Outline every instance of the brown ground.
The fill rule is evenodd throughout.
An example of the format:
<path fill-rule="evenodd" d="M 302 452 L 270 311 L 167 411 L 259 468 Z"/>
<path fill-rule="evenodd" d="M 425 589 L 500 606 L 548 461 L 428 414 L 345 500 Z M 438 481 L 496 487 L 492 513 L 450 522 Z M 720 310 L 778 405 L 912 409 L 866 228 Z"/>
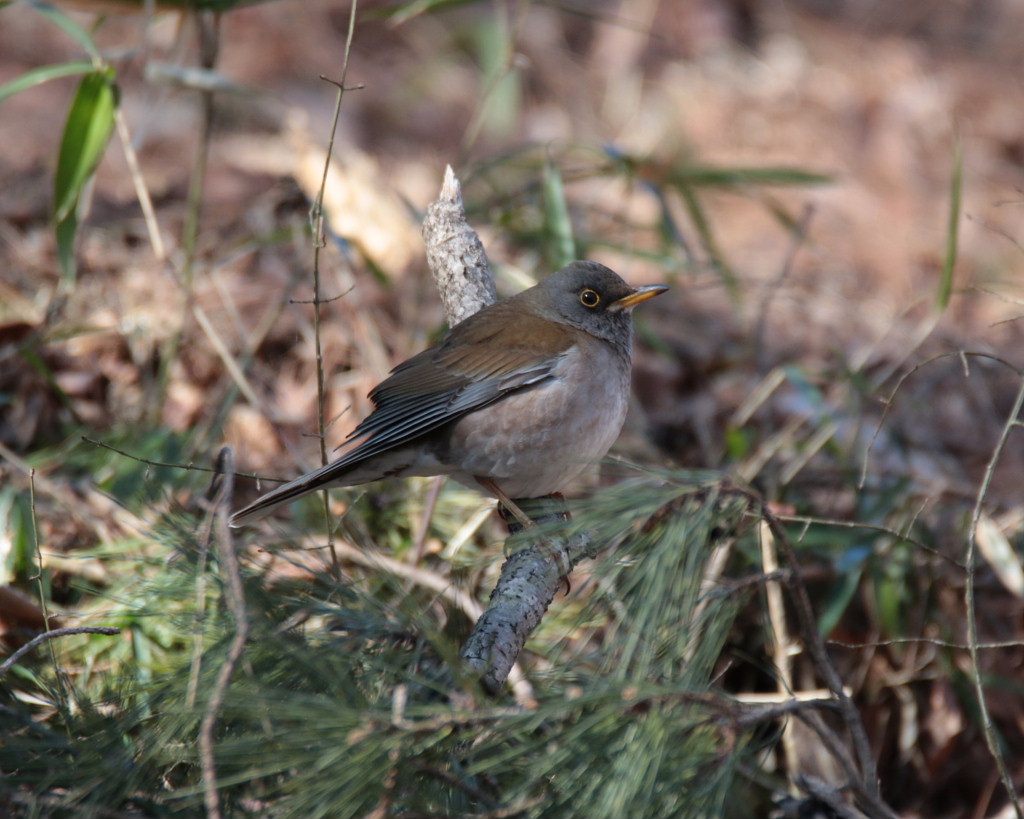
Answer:
<path fill-rule="evenodd" d="M 346 255 L 332 242 L 323 258 L 325 295 L 347 294 L 323 311 L 331 438 L 337 442 L 366 409 L 365 394 L 393 363 L 422 347 L 441 319 L 425 270 L 417 222 L 450 162 L 464 183 L 472 218 L 510 290 L 517 273 L 542 274 L 543 256 L 527 235 L 541 167 L 528 164 L 484 174 L 481 164 L 529 144 L 562 159 L 577 235 L 591 255 L 636 282 L 672 281 L 674 293 L 651 305 L 641 328 L 662 346 L 638 353 L 637 391 L 642 407 L 625 450 L 694 467 L 728 467 L 803 513 L 901 527 L 920 513 L 931 547 L 962 560 L 966 520 L 1021 383 L 1021 220 L 1024 180 L 1024 56 L 1019 47 L 1024 9 L 1010 0 L 802 3 L 626 0 L 592 4 L 595 18 L 542 5 L 501 7 L 512 39 L 517 90 L 497 87 L 491 107 L 482 109 L 481 52 L 499 70 L 495 7 L 484 3 L 399 24 L 368 18 L 357 26 L 347 83 L 365 86 L 345 95 L 327 203 L 335 231 L 351 243 Z M 81 237 L 78 282 L 60 291 L 49 214 L 53 168 L 74 79 L 53 81 L 0 102 L 0 395 L 0 443 L 25 459 L 56 445 L 69 430 L 197 429 L 195 460 L 207 459 L 224 439 L 239 452 L 240 468 L 287 476 L 315 462 L 315 370 L 309 306 L 286 303 L 310 298 L 311 248 L 302 230 L 319 180 L 334 98 L 319 76 L 340 77 L 349 7 L 343 2 L 286 0 L 243 8 L 223 17 L 218 72 L 241 89 L 218 94 L 192 293 L 180 286 L 182 223 L 198 132 L 197 93 L 145 79 L 139 20 L 109 17 L 96 37 L 117 65 L 124 106 L 170 260 L 156 260 L 116 138 L 101 166 Z M 888 799 L 908 815 L 991 816 L 1001 805 L 993 767 L 968 706 L 946 677 L 933 679 L 937 649 L 923 646 L 839 655 L 877 741 Z M 591 171 L 603 145 L 646 159 L 637 175 L 663 190 L 672 167 L 793 168 L 829 175 L 831 185 L 700 191 L 719 247 L 739 281 L 730 295 L 678 199 L 668 199 L 693 253 L 659 245 L 657 200 L 647 187 Z M 0 84 L 36 66 L 78 57 L 76 46 L 40 14 L 18 4 L 0 11 Z M 912 559 L 923 603 L 901 627 L 962 642 L 962 572 L 921 552 Z M 1024 456 L 1017 431 L 994 471 L 984 509 L 1019 552 Z M 1011 749 L 1010 768 L 1023 776 L 1021 650 L 986 653 L 986 668 L 1017 693 L 991 703 Z M 1021 639 L 1022 602 L 986 570 L 983 639 Z M 963 160 L 963 190 L 954 296 L 947 310 L 935 308 L 947 237 L 956 142 Z M 194 65 L 194 32 L 168 15 L 149 28 L 150 63 Z M 890 513 L 869 521 L 854 486 L 866 457 L 869 489 L 905 479 Z M 883 636 L 867 593 L 835 638 L 859 643 Z M 225 376 L 227 356 L 244 366 L 243 399 L 216 415 L 236 382 Z M 157 401 L 160 367 L 170 360 L 166 400 Z M 885 399 L 900 385 L 869 454 Z M 750 448 L 737 450 L 727 431 L 745 430 Z M 658 451 L 642 449 L 645 417 Z M 373 279 L 364 257 L 384 271 L 388 282 Z M 4 463 L 1 474 L 24 482 L 22 473 Z M 774 380 L 788 364 L 800 375 Z M 50 479 L 68 479 L 48 461 Z M 180 355 L 167 356 L 180 332 Z"/>

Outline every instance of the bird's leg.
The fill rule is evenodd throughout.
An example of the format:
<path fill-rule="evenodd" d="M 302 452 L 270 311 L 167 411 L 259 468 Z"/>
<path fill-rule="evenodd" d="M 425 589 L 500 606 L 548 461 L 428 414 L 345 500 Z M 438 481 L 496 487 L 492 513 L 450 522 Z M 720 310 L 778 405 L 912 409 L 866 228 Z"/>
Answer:
<path fill-rule="evenodd" d="M 554 522 L 565 522 L 570 520 L 571 516 L 562 493 L 554 493 L 548 495 L 536 497 L 514 499 L 513 503 L 536 525 L 546 524 Z M 510 514 L 506 518 L 511 519 Z"/>
<path fill-rule="evenodd" d="M 524 528 L 530 528 L 535 525 L 534 521 L 529 518 L 516 503 L 505 494 L 493 479 L 481 476 L 474 476 L 475 480 L 485 489 L 495 495 L 499 502 L 519 523 Z"/>

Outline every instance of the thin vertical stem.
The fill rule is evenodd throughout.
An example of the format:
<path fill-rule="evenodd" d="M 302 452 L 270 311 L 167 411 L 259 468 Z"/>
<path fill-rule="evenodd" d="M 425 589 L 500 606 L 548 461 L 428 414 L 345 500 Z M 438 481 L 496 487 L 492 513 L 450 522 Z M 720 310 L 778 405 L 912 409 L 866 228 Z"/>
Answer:
<path fill-rule="evenodd" d="M 180 282 L 184 297 L 176 329 L 163 350 L 157 385 L 158 395 L 152 405 L 159 412 L 163 406 L 171 369 L 178 355 L 193 302 L 193 284 L 198 235 L 210 142 L 212 137 L 214 113 L 214 90 L 205 88 L 200 91 L 200 129 L 197 152 L 190 176 L 185 219 L 182 232 L 182 261 L 180 273 Z M 205 70 L 212 70 L 215 66 L 219 50 L 219 29 L 220 15 L 214 12 L 200 11 L 196 15 L 198 29 L 200 66 Z"/>
<path fill-rule="evenodd" d="M 212 134 L 214 114 L 214 93 L 212 89 L 205 88 L 200 91 L 200 135 L 198 149 L 190 177 L 185 220 L 182 238 L 183 259 L 182 268 L 182 282 L 187 294 L 191 299 L 197 241 L 210 145 Z M 211 12 L 201 12 L 197 15 L 199 44 L 199 62 L 202 69 L 208 71 L 214 69 L 219 51 L 219 15 Z"/>
<path fill-rule="evenodd" d="M 971 660 L 970 672 L 976 695 L 980 719 L 986 742 L 995 762 L 1009 800 L 1018 819 L 1024 819 L 1024 810 L 998 741 L 987 704 L 979 661 L 979 656 L 975 588 L 975 565 L 977 553 L 977 531 L 987 493 L 997 464 L 1011 432 L 1016 425 L 1024 402 L 1024 379 L 1022 381 L 1012 409 L 1008 416 L 985 471 L 972 514 L 965 558 L 966 571 L 965 598 L 968 643 Z"/>
<path fill-rule="evenodd" d="M 325 245 L 323 204 L 328 174 L 335 141 L 345 87 L 358 3 L 354 0 L 351 9 L 340 81 L 330 81 L 336 85 L 337 91 L 330 135 L 320 187 L 310 215 L 313 231 L 313 322 L 314 330 L 317 388 L 317 426 L 321 455 L 321 463 L 326 465 L 328 461 L 325 422 L 324 372 L 320 328 L 321 316 L 320 310 L 321 304 L 320 252 Z M 322 494 L 325 518 L 327 522 L 328 542 L 332 563 L 332 569 L 336 577 L 341 576 L 333 529 L 330 525 L 329 498 L 328 490 L 324 490 Z"/>
<path fill-rule="evenodd" d="M 39 538 L 36 508 L 35 481 L 35 468 L 29 472 L 30 510 L 32 535 L 38 570 L 35 580 L 37 581 L 40 604 L 43 615 L 45 631 L 51 632 L 51 623 L 49 609 L 47 603 L 44 579 L 44 569 Z M 63 673 L 58 664 L 52 640 L 47 645 L 54 671 L 59 708 L 66 717 L 68 710 L 69 696 L 64 686 L 65 682 Z M 70 725 L 66 718 L 64 723 L 70 737 Z"/>

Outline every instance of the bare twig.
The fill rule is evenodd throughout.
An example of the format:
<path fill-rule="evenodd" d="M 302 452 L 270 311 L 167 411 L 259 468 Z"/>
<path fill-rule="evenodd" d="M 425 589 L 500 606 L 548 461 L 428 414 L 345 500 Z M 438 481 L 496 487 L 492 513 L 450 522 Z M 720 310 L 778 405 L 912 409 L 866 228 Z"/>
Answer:
<path fill-rule="evenodd" d="M 143 215 L 154 254 L 157 260 L 162 261 L 166 258 L 166 252 L 150 194 L 140 168 L 137 155 L 133 146 L 130 132 L 121 107 L 117 106 L 114 112 L 114 116 L 119 138 L 122 146 L 129 172 Z M 144 30 L 148 31 L 148 24 Z"/>
<path fill-rule="evenodd" d="M 791 693 L 796 688 L 793 684 L 791 643 L 783 598 L 783 584 L 788 581 L 781 579 L 765 583 L 765 592 L 769 621 L 771 625 L 771 642 L 778 685 L 780 692 Z M 763 569 L 766 575 L 777 573 L 779 569 L 777 553 L 771 531 L 763 520 L 760 525 L 760 538 Z M 798 769 L 798 752 L 793 722 L 787 719 L 783 724 L 781 741 L 787 769 L 791 774 Z"/>
<path fill-rule="evenodd" d="M 34 491 L 43 493 L 59 505 L 66 516 L 85 527 L 94 530 L 100 529 L 101 523 L 94 511 L 99 508 L 103 521 L 112 520 L 126 529 L 136 531 L 145 527 L 145 522 L 122 505 L 116 504 L 105 495 L 99 492 L 92 492 L 86 502 L 69 486 L 49 479 L 43 474 L 37 471 L 24 459 L 0 442 L 0 460 L 8 462 L 14 469 L 29 478 Z M 4 470 L 0 466 L 0 483 L 5 479 Z"/>
<path fill-rule="evenodd" d="M 754 341 L 754 348 L 757 352 L 757 366 L 759 373 L 767 370 L 769 345 L 764 343 L 771 303 L 789 276 L 798 253 L 806 240 L 815 206 L 808 204 L 804 209 L 800 219 L 792 230 L 790 245 L 782 264 L 775 278 L 766 284 L 753 335 Z"/>
<path fill-rule="evenodd" d="M 953 357 L 960 358 L 966 371 L 968 359 L 975 358 L 995 362 L 1007 367 L 1019 376 L 1024 376 L 1024 372 L 1005 359 L 989 353 L 960 350 L 935 355 L 917 364 L 901 376 L 894 387 L 884 405 L 884 409 L 864 454 L 861 472 L 861 476 L 858 487 L 863 488 L 867 478 L 870 454 L 899 392 L 906 381 L 920 370 L 937 361 Z"/>
<path fill-rule="evenodd" d="M 879 648 L 897 645 L 924 645 L 961 650 L 970 650 L 972 644 L 921 636 L 923 637 L 900 637 L 861 642 L 850 642 L 834 640 L 827 640 L 826 644 L 834 647 L 853 649 Z M 974 644 L 977 649 L 984 650 L 992 650 L 1024 647 L 1024 640 L 1008 640 L 1004 641 L 994 641 Z"/>
<path fill-rule="evenodd" d="M 211 543 L 215 535 L 216 516 L 212 513 L 206 515 L 203 521 L 201 534 L 198 538 L 199 554 L 195 574 L 195 605 L 193 635 L 193 650 L 185 700 L 187 708 L 193 708 L 198 694 L 202 666 L 204 645 L 203 624 L 206 614 L 207 568 Z M 222 457 L 219 457 L 215 469 L 215 475 L 207 492 L 201 502 L 203 508 L 212 508 L 214 512 L 218 494 L 221 490 L 222 470 Z"/>
<path fill-rule="evenodd" d="M 398 560 L 380 552 L 358 548 L 342 541 L 337 544 L 338 554 L 346 560 L 355 564 L 378 570 L 382 569 L 393 575 L 407 580 L 421 587 L 432 590 L 460 610 L 468 617 L 475 620 L 481 616 L 483 609 L 473 596 L 461 589 L 448 578 L 418 566 Z"/>
<path fill-rule="evenodd" d="M 199 224 L 201 215 L 203 194 L 206 178 L 206 169 L 213 129 L 214 109 L 214 91 L 210 88 L 201 88 L 200 93 L 200 132 L 196 155 L 189 183 L 185 221 L 182 238 L 183 261 L 182 266 L 182 277 L 187 296 L 191 299 L 191 293 Z M 199 11 L 195 17 L 198 32 L 200 68 L 211 72 L 216 63 L 219 51 L 219 32 L 220 16 L 217 12 Z"/>
<path fill-rule="evenodd" d="M 216 466 L 210 467 L 198 465 L 192 462 L 186 463 L 172 463 L 153 460 L 136 455 L 101 441 L 82 435 L 81 440 L 91 444 L 114 452 L 132 460 L 154 467 L 177 469 L 218 474 L 220 470 Z M 287 482 L 288 478 L 280 478 L 261 476 L 254 473 L 236 473 L 236 477 L 239 476 L 251 478 L 263 481 Z"/>
<path fill-rule="evenodd" d="M 965 558 L 966 570 L 965 603 L 967 614 L 967 633 L 971 662 L 971 676 L 975 691 L 984 735 L 1017 818 L 1024 819 L 1024 807 L 1017 792 L 993 726 L 986 699 L 979 661 L 979 652 L 975 592 L 975 565 L 978 548 L 977 539 L 978 524 L 982 516 L 984 503 L 995 470 L 1011 432 L 1017 424 L 1024 401 L 1024 379 L 1022 379 L 1013 407 L 1007 418 L 985 470 L 972 513 Z"/>
<path fill-rule="evenodd" d="M 239 390 L 252 405 L 260 409 L 265 415 L 270 416 L 264 404 L 255 392 L 237 361 L 205 312 L 200 305 L 195 304 L 192 311 L 194 317 L 223 363 L 229 375 L 235 383 Z"/>
<path fill-rule="evenodd" d="M 804 776 L 799 778 L 798 785 L 817 801 L 825 804 L 839 819 L 864 819 L 864 814 L 851 808 L 843 797 L 841 790 L 814 777 Z"/>
<path fill-rule="evenodd" d="M 222 473 L 210 514 L 214 516 L 220 555 L 220 566 L 223 574 L 226 603 L 235 621 L 235 631 L 206 706 L 200 725 L 199 744 L 205 806 L 209 819 L 220 819 L 221 815 L 219 793 L 217 789 L 214 749 L 214 731 L 230 680 L 241 659 L 249 632 L 249 624 L 239 563 L 234 547 L 229 521 L 234 479 L 232 451 L 226 447 L 221 451 L 218 461 Z"/>
<path fill-rule="evenodd" d="M 4 676 L 21 658 L 45 641 L 61 637 L 78 634 L 92 634 L 115 635 L 121 632 L 121 628 L 109 627 L 66 627 L 49 630 L 38 635 L 16 651 L 0 665 L 0 677 Z"/>
<path fill-rule="evenodd" d="M 351 7 L 343 59 L 341 79 L 337 81 L 321 78 L 336 86 L 337 91 L 330 134 L 319 191 L 310 213 L 313 231 L 313 321 L 315 352 L 317 395 L 317 427 L 322 465 L 328 464 L 328 457 L 324 411 L 325 405 L 324 370 L 320 327 L 321 317 L 321 297 L 320 252 L 325 243 L 324 232 L 324 199 L 344 93 L 350 54 L 353 39 L 358 2 L 353 0 Z M 328 523 L 328 545 L 332 560 L 332 572 L 336 578 L 340 578 L 340 568 L 335 543 L 333 527 L 329 525 L 330 517 L 329 493 L 326 489 L 321 493 L 325 519 Z"/>
<path fill-rule="evenodd" d="M 799 565 L 793 545 L 780 521 L 757 495 L 751 492 L 748 497 L 760 506 L 761 512 L 777 542 L 786 561 L 793 570 L 789 585 L 796 615 L 805 647 L 816 669 L 836 699 L 852 743 L 858 775 L 851 784 L 859 800 L 872 816 L 895 819 L 896 815 L 881 797 L 876 765 L 868 738 L 856 706 L 846 691 L 838 672 L 828 656 L 823 639 L 818 630 L 809 594 L 797 569 Z M 845 763 L 844 754 L 838 753 L 838 761 Z"/>
<path fill-rule="evenodd" d="M 44 568 L 40 543 L 36 503 L 35 478 L 36 470 L 32 468 L 29 474 L 30 504 L 30 512 L 33 546 L 38 564 L 38 572 L 34 579 L 37 583 L 38 591 L 46 631 L 51 633 L 51 619 L 46 598 L 44 576 Z M 57 682 L 57 691 L 61 707 L 66 709 L 68 701 L 68 694 L 65 688 L 65 678 L 58 664 L 52 643 L 48 643 L 49 650 L 54 672 Z"/>
<path fill-rule="evenodd" d="M 819 712 L 811 710 L 800 710 L 795 713 L 818 737 L 835 762 L 845 775 L 851 788 L 856 791 L 860 790 L 858 784 L 860 777 L 855 760 L 850 757 L 848 745 L 843 740 L 825 721 Z M 794 784 L 799 786 L 800 782 L 799 777 L 794 777 Z M 837 710 L 842 710 L 841 704 L 837 703 Z"/>
<path fill-rule="evenodd" d="M 29 472 L 30 504 L 33 545 L 38 565 L 38 573 L 33 579 L 37 581 L 41 607 L 46 630 L 50 632 L 50 616 L 47 603 L 44 585 L 44 568 L 39 539 L 38 526 L 36 511 L 36 503 L 35 480 L 36 472 L 33 467 Z"/>
<path fill-rule="evenodd" d="M 961 562 L 919 539 L 913 537 L 909 525 L 900 530 L 877 524 L 871 524 L 855 520 L 843 520 L 832 518 L 822 518 L 813 516 L 777 514 L 778 520 L 783 522 L 803 524 L 805 530 L 813 525 L 862 530 L 891 536 L 897 540 L 908 543 L 919 549 L 945 561 L 954 567 L 961 569 L 965 568 Z"/>

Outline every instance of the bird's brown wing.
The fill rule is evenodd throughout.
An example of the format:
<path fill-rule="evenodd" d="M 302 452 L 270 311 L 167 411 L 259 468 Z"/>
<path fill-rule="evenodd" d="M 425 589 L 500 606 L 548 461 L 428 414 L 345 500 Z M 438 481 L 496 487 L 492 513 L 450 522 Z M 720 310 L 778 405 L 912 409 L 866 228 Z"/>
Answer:
<path fill-rule="evenodd" d="M 537 385 L 550 377 L 559 359 L 571 346 L 574 337 L 569 329 L 537 318 L 510 315 L 500 310 L 488 310 L 487 321 L 475 321 L 476 315 L 457 326 L 439 346 L 426 350 L 396 367 L 390 376 L 369 394 L 376 408 L 348 437 L 346 445 L 364 439 L 335 463 L 340 471 L 360 460 L 401 445 L 430 432 L 470 412 L 491 404 L 511 392 Z"/>
<path fill-rule="evenodd" d="M 391 375 L 369 394 L 376 409 L 354 429 L 343 445 L 353 447 L 336 460 L 269 492 L 232 516 L 231 526 L 241 526 L 312 491 L 341 482 L 366 459 L 407 444 L 472 411 L 491 404 L 511 392 L 536 386 L 551 378 L 558 361 L 573 344 L 572 330 L 536 318 L 507 314 L 502 302 L 487 310 L 486 322 L 479 313 L 454 328 L 444 342 L 411 358 L 394 369 Z"/>

